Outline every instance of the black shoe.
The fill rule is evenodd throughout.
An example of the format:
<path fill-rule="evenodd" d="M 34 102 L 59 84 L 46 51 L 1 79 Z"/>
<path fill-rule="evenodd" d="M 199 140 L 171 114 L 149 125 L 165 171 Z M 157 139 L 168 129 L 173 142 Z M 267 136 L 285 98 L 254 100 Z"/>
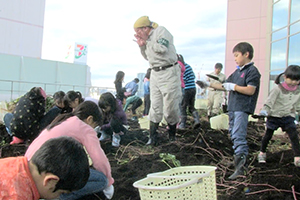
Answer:
<path fill-rule="evenodd" d="M 152 145 L 157 146 L 158 143 L 157 138 L 157 131 L 159 124 L 160 123 L 155 123 L 151 121 L 150 122 L 150 136 L 148 142 L 147 141 L 146 145 Z"/>
<path fill-rule="evenodd" d="M 246 160 L 246 156 L 243 154 L 239 154 L 241 155 L 235 155 L 234 158 L 235 169 L 234 173 L 228 178 L 232 180 L 237 178 L 238 176 L 242 175 L 246 175 L 247 173 Z"/>
<path fill-rule="evenodd" d="M 176 136 L 176 129 L 177 123 L 173 125 L 168 124 L 169 128 L 168 132 L 169 134 L 169 141 L 175 141 L 176 139 L 175 134 Z"/>

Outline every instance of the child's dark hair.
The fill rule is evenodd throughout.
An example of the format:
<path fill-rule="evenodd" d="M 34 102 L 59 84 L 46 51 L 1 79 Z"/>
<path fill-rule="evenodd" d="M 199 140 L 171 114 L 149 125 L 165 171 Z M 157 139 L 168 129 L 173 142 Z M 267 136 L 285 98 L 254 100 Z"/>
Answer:
<path fill-rule="evenodd" d="M 65 94 L 66 93 L 62 91 L 58 91 L 54 93 L 53 98 L 55 102 L 59 104 L 63 103 Z"/>
<path fill-rule="evenodd" d="M 79 104 L 83 102 L 85 100 L 82 98 L 82 94 L 78 91 L 74 92 L 76 91 L 68 91 L 65 96 L 64 98 L 64 102 L 65 106 L 69 105 L 69 103 L 75 101 L 76 98 L 78 98 Z"/>
<path fill-rule="evenodd" d="M 90 116 L 94 117 L 93 118 L 93 121 L 100 125 L 102 121 L 102 114 L 98 106 L 95 102 L 90 101 L 86 101 L 82 103 L 77 107 L 75 109 L 73 112 L 74 115 L 78 117 L 78 118 L 82 120 L 86 119 Z"/>
<path fill-rule="evenodd" d="M 139 83 L 139 79 L 137 78 L 136 78 L 133 80 L 137 83 Z"/>
<path fill-rule="evenodd" d="M 222 71 L 223 65 L 220 63 L 216 63 L 215 65 L 215 69 L 221 69 Z"/>
<path fill-rule="evenodd" d="M 178 61 L 179 61 L 185 65 L 184 59 L 182 55 L 181 54 L 177 54 Z"/>
<path fill-rule="evenodd" d="M 86 119 L 90 116 L 94 117 L 93 118 L 93 121 L 100 125 L 101 125 L 102 121 L 102 114 L 97 104 L 91 101 L 85 101 L 77 106 L 73 112 L 69 113 L 62 114 L 56 117 L 52 122 L 47 128 L 49 130 L 56 126 L 60 124 L 64 121 L 71 117 L 76 116 L 82 121 Z"/>
<path fill-rule="evenodd" d="M 118 71 L 116 75 L 116 77 L 114 83 L 120 82 L 124 81 L 122 79 L 124 78 L 125 74 L 123 71 Z"/>
<path fill-rule="evenodd" d="M 101 109 L 105 109 L 108 105 L 109 106 L 111 107 L 110 112 L 110 113 L 114 113 L 116 110 L 116 99 L 113 94 L 109 93 L 111 92 L 105 92 L 107 93 L 103 93 L 100 97 L 98 104 Z"/>
<path fill-rule="evenodd" d="M 27 95 L 28 98 L 33 99 L 41 99 L 41 100 L 45 98 L 42 96 L 41 89 L 43 88 L 39 87 L 34 87 L 30 89 L 31 90 L 24 95 Z"/>
<path fill-rule="evenodd" d="M 275 83 L 278 84 L 280 83 L 280 79 L 283 74 L 284 74 L 286 78 L 288 78 L 292 80 L 298 80 L 296 81 L 300 80 L 300 66 L 298 65 L 289 65 L 284 72 L 278 75 L 275 80 Z"/>
<path fill-rule="evenodd" d="M 234 47 L 232 52 L 234 53 L 235 52 L 241 52 L 242 54 L 243 55 L 248 52 L 249 52 L 249 56 L 248 57 L 251 61 L 253 57 L 254 50 L 251 44 L 250 44 L 246 42 L 241 42 L 239 43 Z"/>
<path fill-rule="evenodd" d="M 64 136 L 47 140 L 34 154 L 30 161 L 37 167 L 39 173 L 41 174 L 42 172 L 51 173 L 59 177 L 59 179 L 53 192 L 60 190 L 64 190 L 71 191 L 78 190 L 85 186 L 88 180 L 89 176 L 89 165 L 87 155 L 83 147 L 79 142 L 72 138 Z"/>

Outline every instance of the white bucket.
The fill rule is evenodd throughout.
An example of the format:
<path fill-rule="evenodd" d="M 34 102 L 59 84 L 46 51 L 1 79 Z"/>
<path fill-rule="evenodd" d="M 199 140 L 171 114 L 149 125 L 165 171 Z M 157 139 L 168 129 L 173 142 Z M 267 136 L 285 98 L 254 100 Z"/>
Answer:
<path fill-rule="evenodd" d="M 210 125 L 212 129 L 216 129 L 220 130 L 223 129 L 228 130 L 229 126 L 229 116 L 226 114 L 221 114 L 210 118 Z"/>
<path fill-rule="evenodd" d="M 208 100 L 209 99 L 196 99 L 195 103 L 195 107 L 196 109 L 200 109 L 207 110 Z"/>
<path fill-rule="evenodd" d="M 149 117 L 144 116 L 143 118 L 139 118 L 139 122 L 141 130 L 142 129 L 149 129 L 149 125 L 150 121 L 148 118 Z"/>
<path fill-rule="evenodd" d="M 226 130 L 228 130 L 229 126 L 229 118 L 228 114 L 223 114 L 225 113 L 218 115 L 210 118 L 210 124 L 212 129 L 216 129 L 221 130 L 221 129 Z M 248 121 L 256 122 L 259 120 L 254 118 L 253 118 L 250 114 L 248 120 Z M 278 131 L 279 133 L 281 132 L 279 131 Z"/>

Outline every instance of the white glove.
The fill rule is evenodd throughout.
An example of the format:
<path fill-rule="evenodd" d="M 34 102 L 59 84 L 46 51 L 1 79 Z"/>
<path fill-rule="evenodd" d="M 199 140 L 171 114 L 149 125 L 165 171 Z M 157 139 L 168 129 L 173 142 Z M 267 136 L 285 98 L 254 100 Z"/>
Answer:
<path fill-rule="evenodd" d="M 228 91 L 235 91 L 235 89 L 234 89 L 236 85 L 237 84 L 231 83 L 226 83 L 222 84 L 223 88 Z"/>
<path fill-rule="evenodd" d="M 268 116 L 268 114 L 266 110 L 261 110 L 259 114 L 259 115 L 264 116 Z"/>
<path fill-rule="evenodd" d="M 103 192 L 106 197 L 106 198 L 111 199 L 113 197 L 114 191 L 114 187 L 115 186 L 111 185 L 107 187 L 103 190 Z"/>
<path fill-rule="evenodd" d="M 209 87 L 211 83 L 207 81 L 203 81 L 197 80 L 196 83 L 200 88 L 205 88 Z"/>
<path fill-rule="evenodd" d="M 123 125 L 123 127 L 127 130 L 131 127 L 128 125 Z"/>

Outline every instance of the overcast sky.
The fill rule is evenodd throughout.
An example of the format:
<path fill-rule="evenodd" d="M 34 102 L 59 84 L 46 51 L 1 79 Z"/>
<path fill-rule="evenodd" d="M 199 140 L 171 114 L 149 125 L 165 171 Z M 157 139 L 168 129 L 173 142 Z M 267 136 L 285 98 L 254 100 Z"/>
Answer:
<path fill-rule="evenodd" d="M 227 7 L 227 0 L 213 0 L 209 1 L 197 0 L 123 0 L 46 0 L 42 58 L 45 59 L 62 61 L 67 53 L 67 44 L 81 43 L 88 45 L 87 63 L 91 68 L 92 86 L 114 87 L 115 74 L 120 70 L 125 71 L 125 83 L 130 81 L 136 77 L 138 73 L 145 73 L 149 65 L 147 61 L 141 55 L 138 45 L 133 41 L 134 37 L 133 23 L 140 17 L 146 15 L 153 21 L 167 28 L 173 36 L 176 49 L 178 53 L 183 55 L 186 62 L 190 64 L 197 75 L 213 71 L 215 62 L 220 62 L 224 64 L 225 58 L 225 46 Z"/>

